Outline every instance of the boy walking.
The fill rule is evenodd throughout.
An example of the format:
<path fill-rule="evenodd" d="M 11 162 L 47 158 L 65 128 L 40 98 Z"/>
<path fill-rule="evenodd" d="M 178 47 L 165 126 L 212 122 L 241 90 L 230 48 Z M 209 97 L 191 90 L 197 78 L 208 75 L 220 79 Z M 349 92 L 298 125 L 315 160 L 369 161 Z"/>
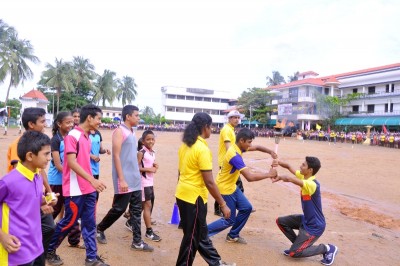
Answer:
<path fill-rule="evenodd" d="M 130 223 L 133 234 L 133 241 L 130 249 L 139 251 L 152 252 L 154 249 L 143 241 L 141 235 L 141 223 L 142 201 L 141 178 L 137 158 L 137 142 L 132 127 L 137 126 L 140 120 L 138 107 L 131 105 L 125 105 L 122 110 L 122 115 L 123 123 L 113 132 L 112 141 L 112 174 L 114 189 L 114 197 L 112 207 L 97 227 L 97 239 L 99 243 L 103 244 L 107 243 L 106 237 L 104 231 L 110 227 L 124 213 L 129 203 Z"/>
<path fill-rule="evenodd" d="M 101 109 L 94 105 L 90 104 L 82 107 L 80 117 L 80 124 L 70 131 L 64 139 L 66 160 L 63 165 L 63 193 L 65 197 L 65 214 L 63 219 L 58 223 L 47 252 L 47 259 L 50 261 L 62 261 L 56 253 L 56 250 L 70 231 L 73 225 L 81 218 L 82 234 L 86 248 L 86 255 L 85 266 L 108 266 L 97 256 L 96 233 L 95 211 L 96 201 L 96 191 L 101 192 L 107 187 L 100 181 L 95 179 L 92 174 L 90 162 L 90 156 L 91 144 L 89 136 L 91 130 L 97 130 L 101 122 L 102 113 Z"/>
<path fill-rule="evenodd" d="M 0 265 L 16 265 L 31 266 L 34 262 L 43 252 L 40 207 L 43 203 L 43 180 L 39 173 L 38 169 L 45 169 L 51 158 L 50 140 L 48 136 L 42 133 L 34 131 L 26 131 L 19 140 L 17 148 L 17 154 L 20 160 L 16 168 L 6 175 L 0 181 Z"/>
<path fill-rule="evenodd" d="M 286 163 L 281 161 L 277 161 L 280 166 L 289 170 L 295 176 L 280 176 L 273 178 L 273 182 L 281 181 L 293 183 L 301 188 L 301 201 L 303 214 L 297 214 L 277 218 L 276 222 L 279 228 L 292 243 L 290 249 L 284 251 L 284 255 L 296 258 L 315 256 L 320 254 L 324 255 L 321 261 L 323 265 L 332 265 L 338 250 L 336 246 L 329 244 L 328 245 L 320 244 L 316 246 L 313 245 L 324 232 L 326 224 L 322 209 L 320 188 L 320 184 L 315 177 L 321 166 L 319 159 L 315 157 L 306 157 L 304 162 L 300 166 L 300 170 L 296 170 Z M 299 230 L 297 236 L 293 229 Z"/>

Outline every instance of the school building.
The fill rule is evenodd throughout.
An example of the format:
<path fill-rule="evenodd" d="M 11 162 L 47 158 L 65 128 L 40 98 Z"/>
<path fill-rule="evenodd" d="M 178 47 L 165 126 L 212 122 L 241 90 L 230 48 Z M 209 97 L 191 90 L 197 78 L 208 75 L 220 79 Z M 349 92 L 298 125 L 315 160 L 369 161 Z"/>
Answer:
<path fill-rule="evenodd" d="M 322 107 L 317 104 L 317 97 L 329 96 L 346 97 L 347 94 L 358 93 L 362 95 L 341 108 L 340 112 L 344 117 L 337 120 L 335 124 L 341 126 L 363 126 L 367 125 L 378 126 L 386 125 L 396 127 L 400 127 L 400 63 L 393 64 L 322 77 L 318 77 L 318 74 L 312 71 L 305 72 L 298 74 L 298 80 L 289 83 L 268 87 L 267 89 L 276 95 L 269 105 L 276 107 L 277 112 L 271 115 L 271 119 L 292 121 L 299 129 L 306 129 L 314 127 L 317 122 L 325 119 L 324 114 L 318 109 Z"/>
<path fill-rule="evenodd" d="M 224 123 L 227 123 L 226 113 L 233 109 L 236 104 L 237 100 L 232 98 L 232 93 L 208 89 L 165 86 L 161 88 L 162 96 L 162 108 L 161 115 L 165 117 L 168 120 L 175 124 L 188 124 L 192 119 L 195 113 L 200 112 L 207 112 L 212 118 L 214 126 L 222 127 Z"/>

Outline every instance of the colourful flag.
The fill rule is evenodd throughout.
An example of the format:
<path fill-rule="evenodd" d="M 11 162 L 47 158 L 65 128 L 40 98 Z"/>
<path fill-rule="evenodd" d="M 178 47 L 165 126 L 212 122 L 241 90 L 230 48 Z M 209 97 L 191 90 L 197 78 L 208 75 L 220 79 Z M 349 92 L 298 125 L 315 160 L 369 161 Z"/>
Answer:
<path fill-rule="evenodd" d="M 387 134 L 387 129 L 385 125 L 383 125 L 382 128 L 383 133 L 386 134 Z"/>
<path fill-rule="evenodd" d="M 319 130 L 321 129 L 321 127 L 317 122 L 316 127 L 316 129 Z"/>

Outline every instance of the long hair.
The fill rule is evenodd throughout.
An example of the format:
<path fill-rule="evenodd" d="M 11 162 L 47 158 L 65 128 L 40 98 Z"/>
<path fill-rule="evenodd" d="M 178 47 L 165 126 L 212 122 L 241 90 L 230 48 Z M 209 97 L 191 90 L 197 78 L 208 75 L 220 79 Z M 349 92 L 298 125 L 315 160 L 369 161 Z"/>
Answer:
<path fill-rule="evenodd" d="M 202 112 L 198 112 L 200 113 L 196 113 L 193 117 L 192 120 L 185 129 L 182 140 L 187 146 L 191 147 L 196 141 L 198 136 L 201 135 L 202 129 L 207 126 L 211 126 L 212 120 L 211 116 L 209 114 Z"/>
<path fill-rule="evenodd" d="M 52 134 L 53 136 L 56 135 L 57 132 L 59 128 L 58 123 L 62 123 L 65 118 L 72 115 L 71 114 L 70 112 L 59 112 L 56 117 L 53 123 Z"/>

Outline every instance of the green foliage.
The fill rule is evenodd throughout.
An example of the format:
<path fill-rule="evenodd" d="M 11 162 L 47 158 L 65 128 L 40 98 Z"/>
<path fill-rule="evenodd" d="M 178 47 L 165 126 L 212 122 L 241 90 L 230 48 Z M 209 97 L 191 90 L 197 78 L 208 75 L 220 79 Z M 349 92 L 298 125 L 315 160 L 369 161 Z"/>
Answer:
<path fill-rule="evenodd" d="M 273 86 L 282 84 L 286 83 L 284 77 L 278 72 L 280 71 L 272 71 L 272 77 L 267 76 L 266 78 L 267 80 L 267 86 Z"/>
<path fill-rule="evenodd" d="M 13 118 L 17 119 L 20 114 L 22 105 L 21 106 L 21 102 L 17 99 L 10 99 L 9 101 L 8 99 L 7 106 L 11 107 L 10 108 L 10 117 Z M 5 103 L 4 102 L 0 102 L 0 108 L 4 108 L 5 107 Z"/>
<path fill-rule="evenodd" d="M 241 112 L 244 112 L 245 116 L 250 118 L 251 115 L 251 121 L 256 120 L 262 123 L 266 123 L 270 119 L 269 112 L 271 111 L 271 107 L 265 105 L 270 102 L 272 96 L 269 92 L 264 89 L 258 88 L 250 88 L 246 91 L 242 92 L 241 96 L 238 99 L 238 105 Z M 249 112 L 251 108 L 251 113 Z"/>
<path fill-rule="evenodd" d="M 113 119 L 109 117 L 103 117 L 101 120 L 102 123 L 109 123 L 107 124 L 112 123 L 113 123 Z"/>

